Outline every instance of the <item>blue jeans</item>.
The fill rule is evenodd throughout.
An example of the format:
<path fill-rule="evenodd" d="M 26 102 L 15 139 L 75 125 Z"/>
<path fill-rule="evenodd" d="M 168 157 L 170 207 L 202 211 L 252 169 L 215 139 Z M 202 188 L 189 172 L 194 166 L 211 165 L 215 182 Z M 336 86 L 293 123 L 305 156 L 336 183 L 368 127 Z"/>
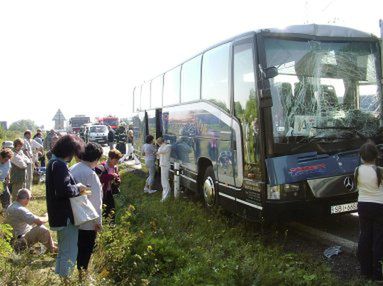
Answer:
<path fill-rule="evenodd" d="M 146 162 L 145 163 L 149 173 L 148 177 L 145 183 L 151 187 L 153 187 L 155 180 L 155 176 L 156 170 L 155 161 L 153 160 L 146 160 Z"/>
<path fill-rule="evenodd" d="M 78 228 L 69 222 L 67 226 L 57 231 L 58 245 L 58 254 L 56 260 L 56 265 L 55 272 L 62 277 L 69 277 L 71 274 L 76 262 L 78 250 L 77 244 L 78 240 Z"/>

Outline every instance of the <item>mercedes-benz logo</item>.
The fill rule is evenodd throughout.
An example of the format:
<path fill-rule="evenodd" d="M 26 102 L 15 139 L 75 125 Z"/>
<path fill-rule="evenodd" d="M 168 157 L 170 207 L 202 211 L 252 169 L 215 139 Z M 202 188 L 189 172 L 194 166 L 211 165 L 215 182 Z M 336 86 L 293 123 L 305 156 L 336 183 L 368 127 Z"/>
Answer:
<path fill-rule="evenodd" d="M 344 185 L 347 190 L 351 191 L 354 187 L 354 183 L 351 177 L 346 177 L 343 182 Z"/>

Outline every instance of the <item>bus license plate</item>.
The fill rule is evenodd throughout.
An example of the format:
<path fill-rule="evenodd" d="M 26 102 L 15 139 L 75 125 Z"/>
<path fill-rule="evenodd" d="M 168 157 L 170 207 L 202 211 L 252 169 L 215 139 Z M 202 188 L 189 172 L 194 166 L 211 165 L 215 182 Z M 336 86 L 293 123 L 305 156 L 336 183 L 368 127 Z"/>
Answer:
<path fill-rule="evenodd" d="M 357 204 L 356 202 L 354 203 L 350 203 L 346 204 L 338 205 L 331 206 L 331 214 L 333 214 L 345 212 L 356 211 L 357 209 Z"/>

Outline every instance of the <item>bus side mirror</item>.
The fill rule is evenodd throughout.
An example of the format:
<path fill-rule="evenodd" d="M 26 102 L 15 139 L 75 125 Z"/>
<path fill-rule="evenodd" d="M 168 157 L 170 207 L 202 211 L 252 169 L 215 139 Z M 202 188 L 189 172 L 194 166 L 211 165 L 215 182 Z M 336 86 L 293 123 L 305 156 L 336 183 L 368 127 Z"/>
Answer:
<path fill-rule="evenodd" d="M 261 89 L 260 92 L 260 106 L 261 108 L 265 108 L 272 107 L 273 106 L 272 99 L 271 90 L 269 89 Z"/>
<path fill-rule="evenodd" d="M 274 66 L 273 66 L 263 69 L 261 65 L 259 65 L 259 67 L 261 74 L 264 79 L 268 79 L 276 77 L 278 74 L 278 69 Z"/>

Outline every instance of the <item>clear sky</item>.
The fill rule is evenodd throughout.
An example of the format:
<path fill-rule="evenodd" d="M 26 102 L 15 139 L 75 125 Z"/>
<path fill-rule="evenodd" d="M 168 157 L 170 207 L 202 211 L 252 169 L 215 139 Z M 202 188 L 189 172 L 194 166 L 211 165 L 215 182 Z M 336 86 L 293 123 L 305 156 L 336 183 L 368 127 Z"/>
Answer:
<path fill-rule="evenodd" d="M 0 0 L 0 97 L 1 101 L 0 120 L 11 122 L 21 119 L 32 119 L 39 125 L 44 124 L 47 129 L 53 127 L 52 119 L 59 107 L 67 119 L 76 114 L 85 114 L 92 117 L 109 115 L 126 116 L 131 109 L 131 95 L 134 86 L 165 71 L 216 43 L 241 33 L 266 27 L 282 27 L 295 24 L 314 23 L 332 23 L 351 27 L 379 35 L 379 19 L 383 17 L 383 1 L 377 0 L 352 1 L 342 0 L 271 0 L 267 1 L 249 0 L 195 0 L 191 1 L 177 0 L 106 1 L 90 0 L 67 0 L 63 1 L 47 0 L 34 1 L 28 0 L 10 1 Z"/>

